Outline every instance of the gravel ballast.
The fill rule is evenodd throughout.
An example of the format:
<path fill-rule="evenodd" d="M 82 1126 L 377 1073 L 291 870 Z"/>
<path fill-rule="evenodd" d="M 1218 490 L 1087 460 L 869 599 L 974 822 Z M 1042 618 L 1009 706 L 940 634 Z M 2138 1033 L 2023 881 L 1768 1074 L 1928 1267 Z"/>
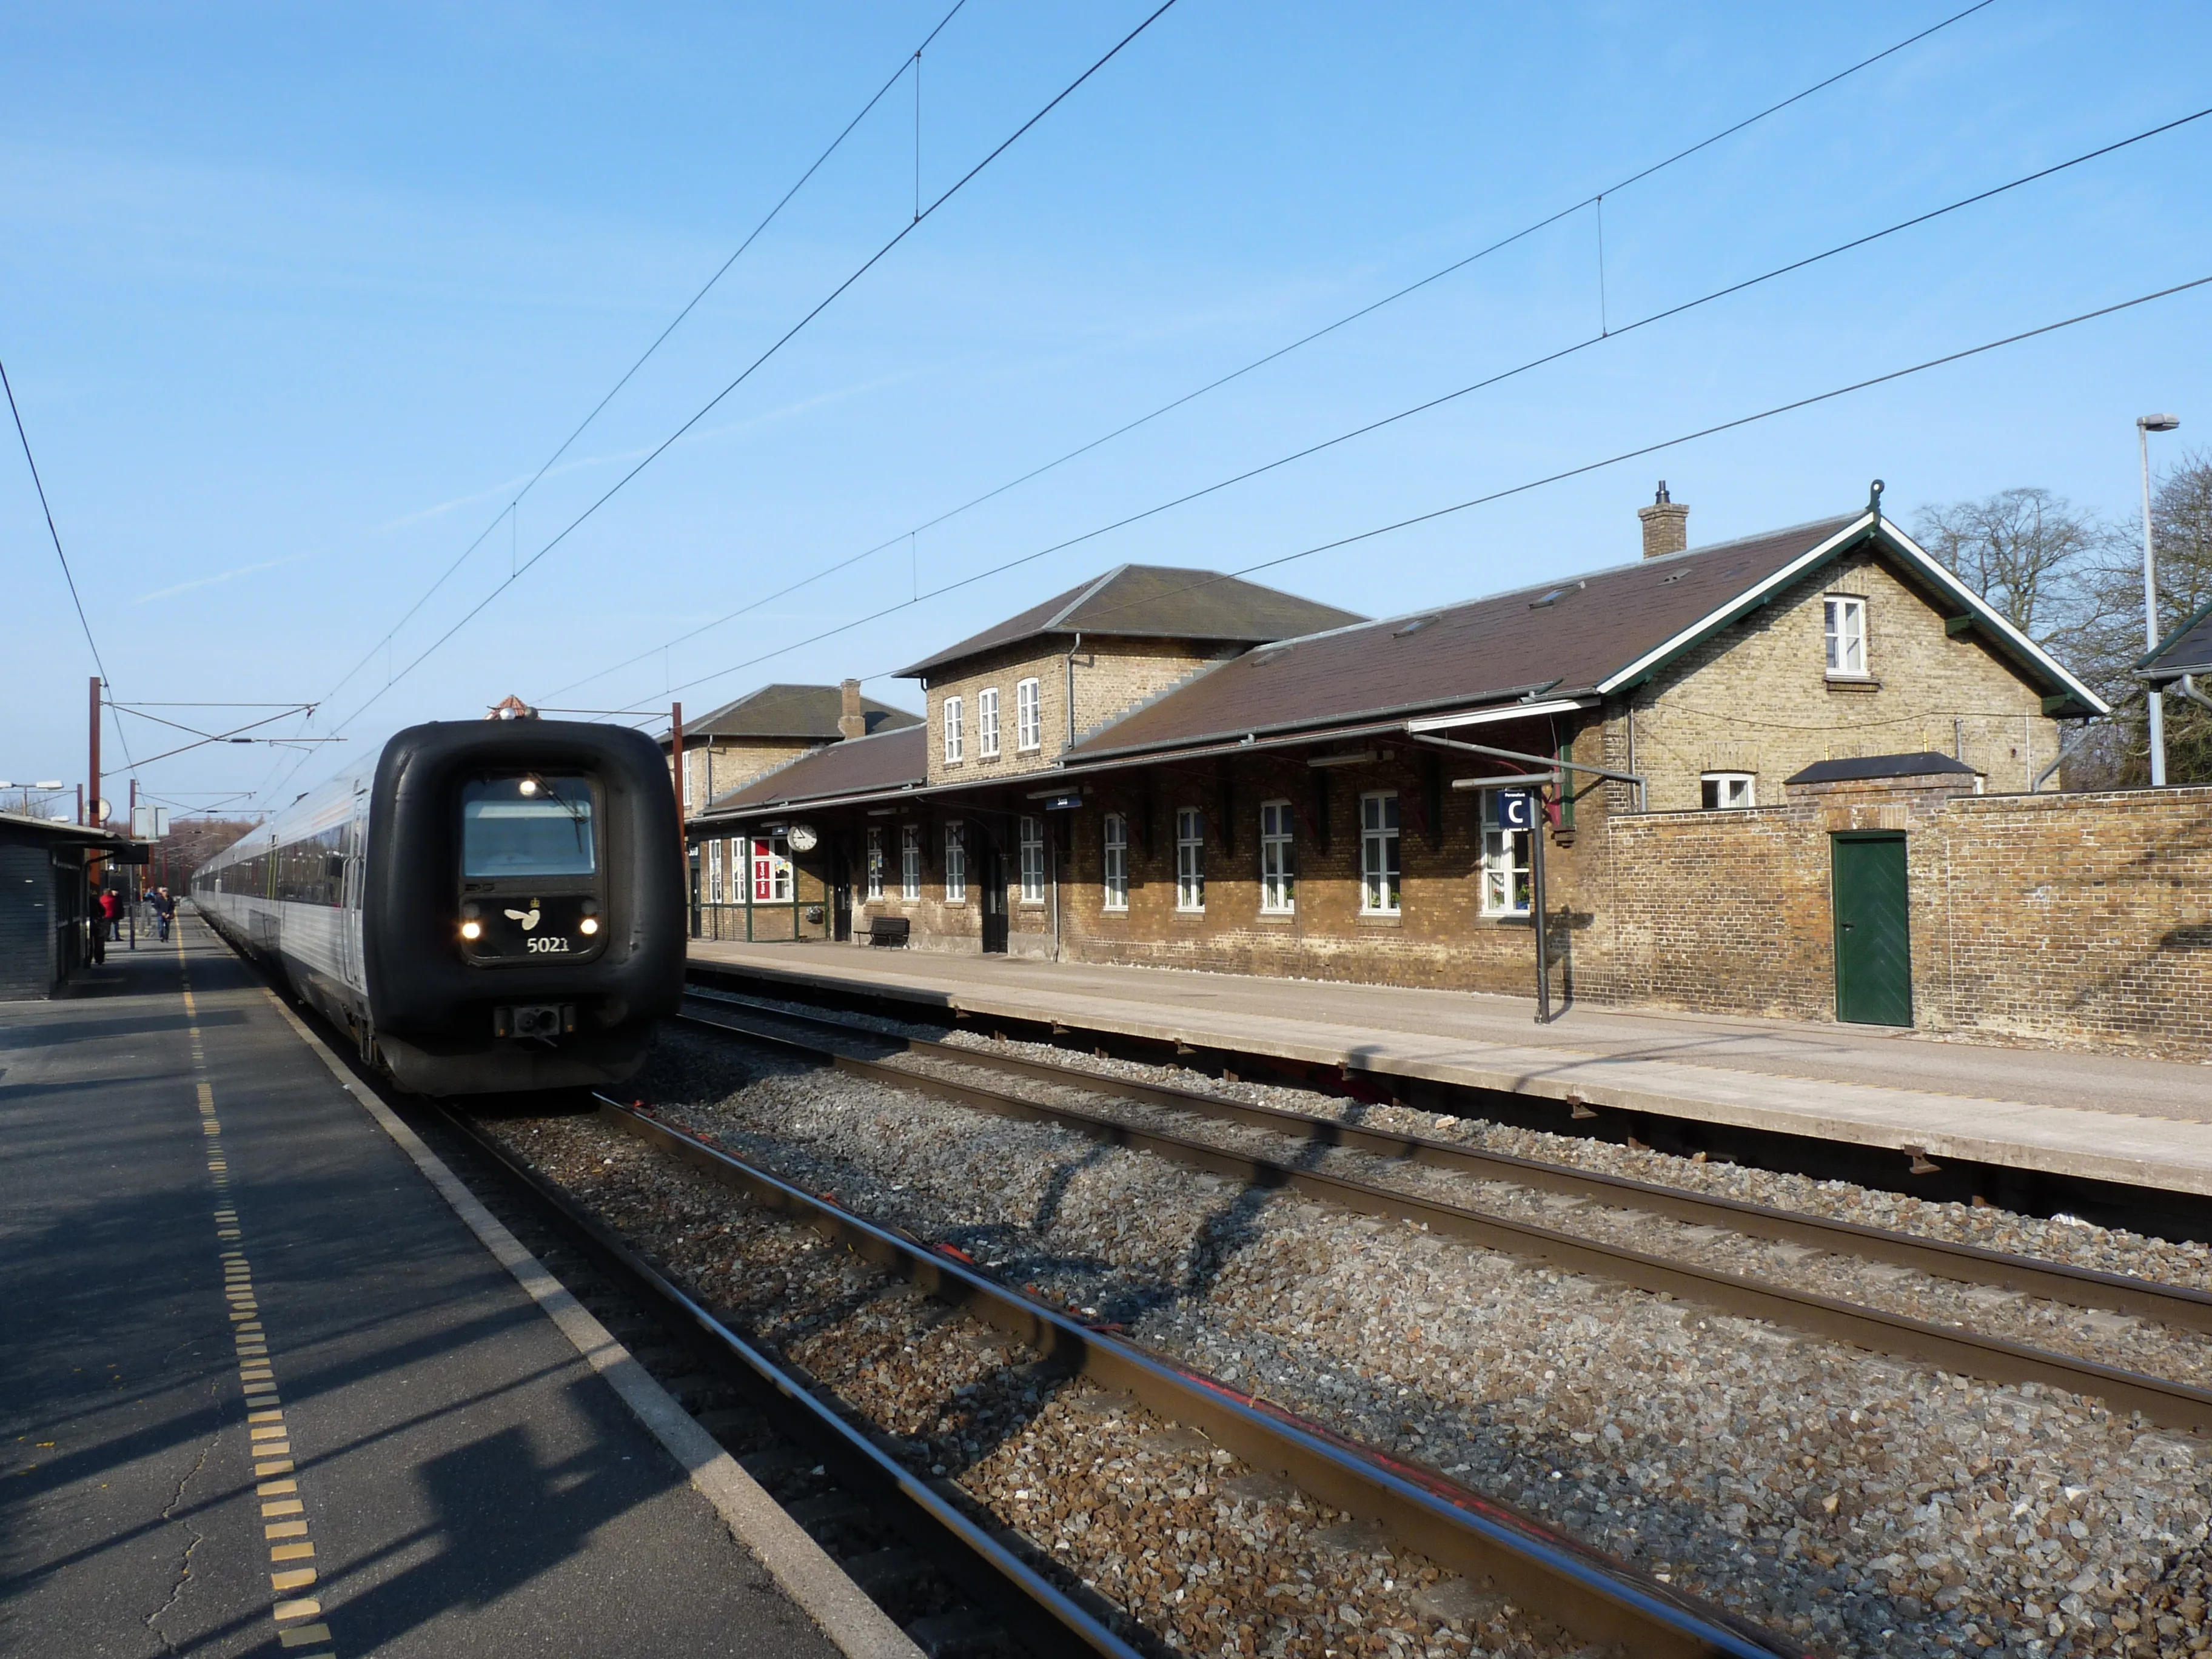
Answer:
<path fill-rule="evenodd" d="M 1494 1255 L 1280 1194 L 1255 1194 L 1048 1126 L 1015 1123 L 778 1060 L 734 1041 L 674 1033 L 635 1091 L 763 1162 L 1129 1327 L 1138 1340 L 1531 1510 L 1721 1603 L 1834 1652 L 2203 1651 L 2202 1577 L 2211 1487 L 2199 1442 L 2162 1433 L 2073 1396 L 1953 1377 Z M 1788 1207 L 1807 1189 L 1826 1199 L 1796 1206 L 2014 1250 L 2039 1229 L 2053 1259 L 2189 1282 L 2094 1231 L 1447 1119 L 1382 1107 L 1364 1121 L 1562 1162 L 1579 1162 Z M 1297 1110 L 1327 1097 L 1248 1085 L 1213 1087 Z M 2202 1252 L 2160 1244 L 2173 1264 L 2203 1276 Z M 1128 1073 L 1195 1086 L 1188 1074 L 1132 1066 Z"/>
<path fill-rule="evenodd" d="M 1028 1539 L 1049 1571 L 1092 1589 L 1169 1647 L 1194 1653 L 1277 1656 L 1498 1654 L 1544 1659 L 1596 1653 L 1496 1594 L 1485 1594 L 1273 1477 L 1256 1473 L 1194 1431 L 1161 1420 L 1124 1397 L 1036 1368 L 1037 1357 L 991 1327 L 925 1297 L 788 1218 L 769 1212 L 594 1117 L 486 1117 L 482 1126 L 772 1352 L 830 1388 L 921 1476 L 951 1480 L 973 1504 Z"/>

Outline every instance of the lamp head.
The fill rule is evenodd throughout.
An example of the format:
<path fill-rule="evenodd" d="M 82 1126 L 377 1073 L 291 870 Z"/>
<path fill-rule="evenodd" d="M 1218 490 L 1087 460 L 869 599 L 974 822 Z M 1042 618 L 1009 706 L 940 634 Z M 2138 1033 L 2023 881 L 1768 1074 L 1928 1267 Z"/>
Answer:
<path fill-rule="evenodd" d="M 2168 412 L 2138 416 L 2136 424 L 2145 432 L 2169 432 L 2178 428 L 2180 422 L 2178 416 Z"/>

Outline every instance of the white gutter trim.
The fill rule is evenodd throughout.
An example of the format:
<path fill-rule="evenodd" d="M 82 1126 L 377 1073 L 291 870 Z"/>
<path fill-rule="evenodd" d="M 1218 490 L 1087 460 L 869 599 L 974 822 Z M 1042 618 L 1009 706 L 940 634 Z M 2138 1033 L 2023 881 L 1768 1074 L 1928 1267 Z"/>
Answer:
<path fill-rule="evenodd" d="M 1894 542 L 1912 556 L 1941 585 L 1967 607 L 1977 621 L 2001 633 L 2069 687 L 2080 700 L 2099 714 L 2110 715 L 2112 708 L 2077 678 L 1910 538 L 1902 529 L 1886 519 L 1883 523 Z"/>
<path fill-rule="evenodd" d="M 2095 714 L 2110 714 L 2111 707 L 1911 538 L 1893 520 L 1865 512 L 1834 534 L 1603 681 L 1596 688 L 1601 694 L 1613 692 L 1721 623 L 1746 604 L 1777 590 L 1844 544 L 1874 527 L 1887 534 L 1892 545 L 1974 617 L 1978 623 L 2002 635 L 2023 654 L 2040 665 Z"/>
<path fill-rule="evenodd" d="M 1661 662 L 1714 628 L 1746 603 L 1789 583 L 1812 564 L 1850 539 L 1863 533 L 1875 520 L 1871 513 L 1863 514 L 1753 586 L 1732 597 L 1725 605 L 1703 617 L 1597 684 L 1600 694 L 1610 694 L 1637 678 L 1655 663 Z"/>
<path fill-rule="evenodd" d="M 1527 704 L 1516 704 L 1466 714 L 1417 719 L 1405 722 L 1403 729 L 1410 735 L 1455 729 L 1586 709 L 1600 706 L 1597 697 L 1568 697 Z"/>

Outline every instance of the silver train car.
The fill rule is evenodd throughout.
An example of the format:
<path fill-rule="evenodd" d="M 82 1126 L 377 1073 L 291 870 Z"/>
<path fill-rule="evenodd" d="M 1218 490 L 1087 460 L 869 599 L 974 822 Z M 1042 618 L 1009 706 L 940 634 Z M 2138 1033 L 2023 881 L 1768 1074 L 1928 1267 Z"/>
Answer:
<path fill-rule="evenodd" d="M 684 967 L 685 924 L 678 823 L 665 760 L 653 741 L 635 731 L 592 724 L 532 720 L 427 723 L 395 734 L 374 763 L 309 793 L 194 873 L 190 895 L 199 913 L 231 941 L 280 972 L 300 997 L 351 1034 L 363 1058 L 411 1092 L 448 1096 L 620 1083 L 641 1066 L 658 1021 L 678 1005 Z"/>

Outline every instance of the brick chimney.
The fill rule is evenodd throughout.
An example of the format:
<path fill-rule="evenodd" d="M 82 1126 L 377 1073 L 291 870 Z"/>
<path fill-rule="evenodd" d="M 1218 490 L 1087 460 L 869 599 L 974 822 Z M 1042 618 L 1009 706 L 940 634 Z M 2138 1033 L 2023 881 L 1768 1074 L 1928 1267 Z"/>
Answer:
<path fill-rule="evenodd" d="M 846 678 L 841 684 L 842 702 L 838 727 L 842 740 L 866 736 L 867 728 L 860 696 L 860 682 L 856 678 Z"/>
<path fill-rule="evenodd" d="M 1643 556 L 1648 559 L 1683 551 L 1686 546 L 1686 520 L 1689 511 L 1688 506 L 1672 502 L 1665 480 L 1658 482 L 1654 504 L 1638 509 L 1642 526 Z"/>

